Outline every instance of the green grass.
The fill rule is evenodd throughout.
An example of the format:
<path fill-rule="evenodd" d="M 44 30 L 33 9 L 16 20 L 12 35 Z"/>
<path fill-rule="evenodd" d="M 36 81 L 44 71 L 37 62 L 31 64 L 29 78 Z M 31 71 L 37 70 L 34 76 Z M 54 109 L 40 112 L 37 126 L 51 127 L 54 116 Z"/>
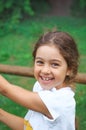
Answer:
<path fill-rule="evenodd" d="M 38 17 L 40 18 L 36 18 L 30 19 L 27 21 L 22 22 L 21 24 L 14 27 L 13 26 L 11 31 L 7 30 L 6 31 L 4 36 L 3 34 L 0 38 L 0 63 L 3 64 L 17 65 L 24 66 L 31 66 L 33 65 L 32 58 L 32 52 L 34 44 L 39 37 L 42 33 L 53 29 L 53 28 L 57 28 L 59 30 L 66 31 L 70 33 L 73 36 L 77 43 L 80 54 L 80 61 L 79 72 L 83 72 L 86 73 L 86 30 L 86 19 L 69 17 Z M 79 130 L 83 130 L 86 129 L 86 111 L 85 113 L 86 105 L 86 85 L 77 84 L 76 87 L 76 92 L 77 112 L 76 112 L 79 119 Z M 25 108 L 0 95 L 0 99 L 1 99 L 0 103 L 0 107 L 10 112 L 20 116 L 24 117 L 25 113 L 26 113 L 27 109 Z M 27 89 L 31 90 L 35 80 L 31 78 L 29 78 L 17 76 L 5 75 L 4 73 L 4 75 L 7 79 L 13 83 L 21 86 Z M 0 130 L 10 130 L 7 126 L 2 123 L 0 123 Z"/>

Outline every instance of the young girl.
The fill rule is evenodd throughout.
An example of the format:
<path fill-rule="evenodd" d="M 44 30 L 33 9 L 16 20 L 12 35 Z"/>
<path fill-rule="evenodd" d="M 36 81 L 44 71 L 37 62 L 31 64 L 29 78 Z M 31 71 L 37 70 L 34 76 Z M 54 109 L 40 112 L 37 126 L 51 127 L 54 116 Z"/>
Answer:
<path fill-rule="evenodd" d="M 74 97 L 74 92 L 72 89 L 71 84 L 72 84 L 77 73 L 78 65 L 78 59 L 79 55 L 78 52 L 77 47 L 73 39 L 68 33 L 57 31 L 53 32 L 49 32 L 40 37 L 40 38 L 36 44 L 33 52 L 34 62 L 34 75 L 37 81 L 34 86 L 33 88 L 33 92 L 29 91 L 17 86 L 10 83 L 5 79 L 1 76 L 0 77 L 0 93 L 25 107 L 29 109 L 24 119 L 11 114 L 1 109 L 0 110 L 0 121 L 4 123 L 9 126 L 12 130 L 75 130 L 75 105 L 76 105 Z"/>

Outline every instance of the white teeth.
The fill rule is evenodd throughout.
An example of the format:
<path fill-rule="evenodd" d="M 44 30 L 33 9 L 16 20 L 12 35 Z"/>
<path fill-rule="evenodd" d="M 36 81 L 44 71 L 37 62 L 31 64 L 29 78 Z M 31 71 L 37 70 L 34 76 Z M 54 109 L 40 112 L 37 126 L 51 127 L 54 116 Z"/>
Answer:
<path fill-rule="evenodd" d="M 42 79 L 48 81 L 50 79 L 48 78 L 44 78 Z"/>

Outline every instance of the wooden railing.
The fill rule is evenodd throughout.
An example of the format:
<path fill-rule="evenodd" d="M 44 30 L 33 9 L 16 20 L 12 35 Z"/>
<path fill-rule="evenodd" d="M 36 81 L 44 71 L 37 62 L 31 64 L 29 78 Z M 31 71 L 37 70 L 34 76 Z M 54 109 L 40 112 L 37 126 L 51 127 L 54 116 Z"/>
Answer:
<path fill-rule="evenodd" d="M 27 67 L 18 66 L 14 66 L 8 65 L 0 64 L 0 73 L 8 74 L 15 75 L 23 76 L 30 77 L 34 77 L 33 72 L 33 68 Z M 77 83 L 86 84 L 86 73 L 78 73 L 75 79 L 76 84 Z"/>

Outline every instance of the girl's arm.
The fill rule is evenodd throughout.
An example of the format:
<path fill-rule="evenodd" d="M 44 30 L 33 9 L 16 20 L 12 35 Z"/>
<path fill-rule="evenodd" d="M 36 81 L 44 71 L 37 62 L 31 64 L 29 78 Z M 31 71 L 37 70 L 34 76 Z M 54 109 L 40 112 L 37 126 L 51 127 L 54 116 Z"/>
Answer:
<path fill-rule="evenodd" d="M 24 119 L 22 118 L 9 113 L 1 109 L 0 110 L 0 122 L 3 122 L 4 123 L 13 130 L 24 130 Z"/>
<path fill-rule="evenodd" d="M 52 117 L 49 112 L 45 105 L 40 98 L 37 92 L 32 92 L 24 89 L 18 86 L 14 85 L 10 83 L 4 78 L 1 76 L 0 77 L 0 93 L 5 96 L 9 98 L 23 106 L 29 109 L 31 109 L 35 111 L 39 112 L 45 115 L 50 118 L 52 118 Z"/>

